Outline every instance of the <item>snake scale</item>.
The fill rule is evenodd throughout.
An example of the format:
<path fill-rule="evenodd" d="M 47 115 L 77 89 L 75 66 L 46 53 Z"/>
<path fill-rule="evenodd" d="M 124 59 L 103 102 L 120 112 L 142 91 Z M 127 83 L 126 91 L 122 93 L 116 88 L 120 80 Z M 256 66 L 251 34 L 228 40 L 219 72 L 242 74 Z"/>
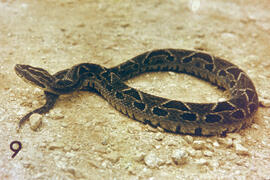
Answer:
<path fill-rule="evenodd" d="M 20 126 L 34 113 L 42 114 L 48 112 L 52 109 L 59 95 L 73 92 L 79 90 L 94 90 L 102 96 L 116 109 L 134 119 L 151 125 L 155 127 L 159 126 L 163 129 L 172 132 L 184 134 L 205 135 L 224 135 L 228 132 L 234 132 L 252 123 L 252 117 L 258 109 L 258 96 L 255 88 L 251 80 L 246 73 L 233 64 L 225 60 L 202 52 L 196 51 L 177 49 L 157 49 L 159 50 L 148 51 L 112 68 L 106 68 L 97 64 L 85 63 L 75 65 L 69 69 L 62 70 L 53 75 L 49 74 L 46 70 L 39 68 L 26 65 L 16 64 L 15 69 L 18 76 L 44 90 L 46 98 L 45 105 L 25 115 L 20 121 Z M 152 71 L 171 71 L 179 73 L 186 73 L 198 77 L 227 90 L 230 94 L 230 98 L 224 101 L 213 103 L 194 103 L 172 100 L 152 95 L 127 86 L 124 81 L 143 73 Z"/>

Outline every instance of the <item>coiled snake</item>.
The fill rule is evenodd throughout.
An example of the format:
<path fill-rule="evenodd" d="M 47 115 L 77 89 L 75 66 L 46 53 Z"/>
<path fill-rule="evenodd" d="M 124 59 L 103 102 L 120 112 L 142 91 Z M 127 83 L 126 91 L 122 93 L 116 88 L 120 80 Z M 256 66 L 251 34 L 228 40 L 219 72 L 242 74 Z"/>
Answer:
<path fill-rule="evenodd" d="M 46 97 L 46 104 L 40 108 L 28 113 L 20 121 L 20 126 L 34 113 L 42 114 L 48 112 L 54 105 L 59 95 L 73 92 L 77 90 L 94 90 L 104 97 L 113 107 L 132 118 L 156 127 L 158 126 L 168 131 L 178 133 L 201 135 L 221 135 L 230 132 L 234 132 L 251 123 L 252 117 L 258 108 L 258 96 L 254 86 L 248 75 L 235 65 L 223 59 L 201 52 L 177 49 L 160 49 L 146 52 L 112 68 L 106 68 L 96 64 L 86 63 L 79 64 L 52 75 L 43 69 L 26 65 L 16 64 L 15 69 L 17 75 L 44 90 Z M 172 100 L 148 94 L 127 86 L 123 81 L 143 73 L 152 71 L 170 71 L 190 74 L 210 82 L 224 88 L 230 92 L 230 98 L 225 101 L 213 103 L 194 103 Z"/>

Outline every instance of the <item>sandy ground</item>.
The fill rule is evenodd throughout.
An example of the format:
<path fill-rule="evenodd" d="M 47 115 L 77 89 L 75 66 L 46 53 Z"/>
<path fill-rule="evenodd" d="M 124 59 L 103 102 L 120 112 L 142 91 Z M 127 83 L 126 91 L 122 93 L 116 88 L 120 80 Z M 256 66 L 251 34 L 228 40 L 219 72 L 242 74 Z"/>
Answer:
<path fill-rule="evenodd" d="M 1 0 L 0 5 L 0 91 L 1 95 L 0 108 L 0 179 L 160 179 L 270 179 L 270 109 L 260 107 L 252 126 L 237 133 L 232 133 L 225 137 L 199 137 L 167 133 L 130 119 L 117 111 L 98 95 L 88 92 L 78 92 L 63 96 L 58 100 L 54 109 L 42 117 L 42 125 L 33 131 L 28 121 L 20 132 L 16 131 L 20 117 L 44 103 L 43 91 L 27 84 L 17 77 L 13 69 L 15 64 L 20 63 L 42 67 L 53 73 L 76 64 L 84 62 L 98 63 L 107 67 L 111 67 L 148 50 L 163 48 L 175 48 L 201 50 L 227 59 L 248 73 L 257 88 L 260 100 L 264 105 L 270 105 L 270 4 L 269 0 L 214 0 L 168 0 L 147 1 L 143 0 L 129 1 L 115 0 L 77 1 L 5 1 Z M 140 76 L 126 82 L 131 86 L 153 94 L 175 99 L 196 102 L 213 102 L 224 97 L 224 93 L 207 83 L 184 74 L 166 73 L 153 73 Z M 14 141 L 20 141 L 23 147 L 14 158 L 9 145 Z"/>

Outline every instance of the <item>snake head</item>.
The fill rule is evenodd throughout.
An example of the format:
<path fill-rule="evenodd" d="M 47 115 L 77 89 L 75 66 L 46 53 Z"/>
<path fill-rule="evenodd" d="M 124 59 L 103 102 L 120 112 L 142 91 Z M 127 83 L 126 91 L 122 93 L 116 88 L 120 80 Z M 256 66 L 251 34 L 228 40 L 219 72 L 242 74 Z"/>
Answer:
<path fill-rule="evenodd" d="M 44 69 L 30 66 L 31 65 L 16 64 L 14 69 L 15 69 L 16 74 L 25 81 L 39 87 L 40 88 L 45 91 L 50 91 L 51 88 L 50 88 L 53 83 L 55 80 L 55 78 L 45 70 Z"/>

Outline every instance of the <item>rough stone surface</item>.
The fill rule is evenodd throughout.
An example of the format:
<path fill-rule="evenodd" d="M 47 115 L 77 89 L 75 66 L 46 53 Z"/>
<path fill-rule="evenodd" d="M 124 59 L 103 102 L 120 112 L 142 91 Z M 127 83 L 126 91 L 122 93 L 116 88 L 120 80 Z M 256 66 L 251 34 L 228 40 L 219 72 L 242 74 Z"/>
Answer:
<path fill-rule="evenodd" d="M 42 115 L 38 114 L 33 114 L 29 119 L 30 124 L 30 128 L 35 131 L 36 131 L 39 126 L 41 125 L 42 119 Z"/>
<path fill-rule="evenodd" d="M 205 141 L 197 140 L 193 142 L 193 145 L 194 149 L 198 150 L 201 149 L 205 148 Z"/>
<path fill-rule="evenodd" d="M 206 152 L 205 150 L 203 154 L 208 157 L 209 157 L 213 156 L 213 152 L 212 152 L 208 150 L 206 150 Z"/>
<path fill-rule="evenodd" d="M 53 109 L 50 111 L 50 117 L 52 117 L 54 119 L 58 120 L 64 118 L 64 114 L 63 114 L 61 109 L 57 108 Z"/>
<path fill-rule="evenodd" d="M 49 144 L 49 150 L 53 150 L 62 148 L 66 145 L 60 142 L 53 142 Z"/>
<path fill-rule="evenodd" d="M 175 150 L 174 150 L 171 157 L 172 157 L 172 159 L 176 164 L 181 165 L 187 163 L 188 159 L 188 154 L 185 150 L 179 149 Z"/>
<path fill-rule="evenodd" d="M 157 168 L 161 163 L 161 159 L 157 156 L 158 155 L 152 152 L 151 152 L 145 156 L 144 161 L 147 166 L 151 168 Z"/>
<path fill-rule="evenodd" d="M 234 146 L 237 154 L 244 155 L 249 155 L 249 153 L 248 149 L 243 146 L 240 144 L 236 142 L 235 144 L 234 142 Z"/>
<path fill-rule="evenodd" d="M 269 0 L 189 0 L 167 0 L 147 1 L 143 0 L 123 1 L 116 0 L 82 1 L 71 0 L 65 1 L 33 1 L 29 0 L 9 1 L 0 1 L 0 138 L 0 179 L 120 179 L 191 179 L 261 179 L 269 179 L 270 175 L 270 111 L 269 107 L 270 91 L 269 79 L 270 75 L 270 11 Z M 93 92 L 82 91 L 60 96 L 52 111 L 42 116 L 43 125 L 36 131 L 31 130 L 31 122 L 27 121 L 18 132 L 17 128 L 19 119 L 29 111 L 44 104 L 43 91 L 21 80 L 14 72 L 14 66 L 18 63 L 44 68 L 52 74 L 76 64 L 86 62 L 100 64 L 108 68 L 119 64 L 143 52 L 159 48 L 177 48 L 201 50 L 223 58 L 237 65 L 246 72 L 253 81 L 263 105 L 268 107 L 260 107 L 254 119 L 256 126 L 248 127 L 236 133 L 230 133 L 225 137 L 199 137 L 165 132 L 160 128 L 154 128 L 133 120 L 115 110 L 102 98 Z M 126 82 L 131 86 L 146 92 L 167 98 L 191 102 L 217 102 L 227 98 L 227 94 L 208 83 L 184 74 L 160 72 L 143 74 Z M 12 141 L 20 141 L 23 147 L 14 158 L 10 157 L 15 153 L 9 148 Z M 180 166 L 173 161 L 174 152 L 180 163 L 181 155 L 178 150 L 184 150 L 188 155 L 188 160 Z"/>

